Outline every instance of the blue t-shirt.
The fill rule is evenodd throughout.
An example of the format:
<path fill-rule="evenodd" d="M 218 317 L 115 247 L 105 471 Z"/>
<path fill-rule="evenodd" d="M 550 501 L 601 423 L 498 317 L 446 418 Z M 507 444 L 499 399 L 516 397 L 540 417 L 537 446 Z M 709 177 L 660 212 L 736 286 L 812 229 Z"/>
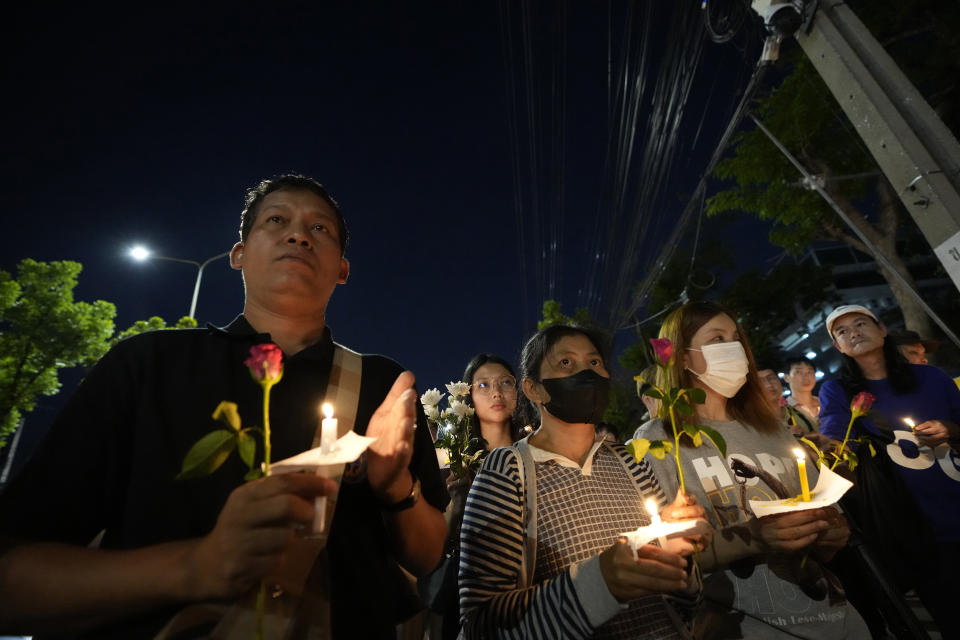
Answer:
<path fill-rule="evenodd" d="M 960 424 L 960 391 L 952 379 L 935 367 L 923 365 L 911 365 L 917 384 L 913 392 L 895 396 L 888 380 L 867 380 L 868 390 L 876 398 L 869 417 L 862 417 L 857 424 L 876 434 L 893 431 L 895 441 L 887 446 L 887 452 L 928 520 L 939 541 L 960 541 L 960 457 L 945 442 L 933 449 L 921 446 L 903 418 L 910 418 L 918 425 L 927 420 L 945 420 Z M 850 418 L 850 402 L 838 381 L 830 380 L 823 385 L 819 395 L 821 405 L 820 432 L 832 438 L 842 441 Z M 851 440 L 857 436 L 851 433 Z"/>

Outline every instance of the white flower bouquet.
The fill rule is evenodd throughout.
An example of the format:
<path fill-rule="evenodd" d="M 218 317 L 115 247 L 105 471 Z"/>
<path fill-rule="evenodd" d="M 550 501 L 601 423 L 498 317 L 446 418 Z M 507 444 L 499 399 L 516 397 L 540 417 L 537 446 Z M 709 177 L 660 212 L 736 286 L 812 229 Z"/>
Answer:
<path fill-rule="evenodd" d="M 470 384 L 460 381 L 446 384 L 449 395 L 446 408 L 440 409 L 439 404 L 447 396 L 435 388 L 427 390 L 420 398 L 428 421 L 437 427 L 437 437 L 434 444 L 436 448 L 446 450 L 451 474 L 456 478 L 475 475 L 486 452 L 485 443 L 478 433 L 473 433 L 472 418 L 475 410 L 464 399 L 470 390 Z"/>

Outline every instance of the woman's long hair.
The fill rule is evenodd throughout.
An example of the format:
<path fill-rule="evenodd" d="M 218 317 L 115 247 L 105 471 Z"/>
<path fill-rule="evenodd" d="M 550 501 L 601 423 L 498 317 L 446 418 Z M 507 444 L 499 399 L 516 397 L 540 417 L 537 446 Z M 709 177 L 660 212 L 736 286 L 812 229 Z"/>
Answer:
<path fill-rule="evenodd" d="M 766 398 L 760 385 L 755 359 L 744 329 L 731 312 L 716 303 L 708 302 L 691 302 L 672 312 L 665 320 L 660 330 L 659 338 L 669 338 L 673 346 L 673 363 L 667 370 L 657 367 L 656 384 L 662 388 L 690 388 L 694 386 L 695 376 L 683 366 L 683 357 L 693 337 L 699 329 L 717 315 L 724 314 L 733 320 L 749 364 L 746 382 L 735 395 L 727 400 L 726 407 L 729 414 L 744 425 L 761 432 L 773 433 L 782 428 L 777 417 Z M 661 404 L 657 410 L 657 418 L 669 418 Z M 685 420 L 694 421 L 694 417 L 680 416 Z M 669 420 L 666 425 L 669 431 Z"/>
<path fill-rule="evenodd" d="M 913 391 L 916 387 L 916 380 L 910 364 L 891 339 L 885 338 L 882 349 L 884 357 L 888 380 L 895 395 L 902 395 Z M 862 391 L 868 391 L 867 381 L 860 367 L 854 358 L 841 353 L 841 363 L 838 380 L 849 400 Z"/>
<path fill-rule="evenodd" d="M 494 354 L 486 353 L 479 353 L 468 364 L 461 380 L 470 385 L 470 391 L 465 398 L 471 407 L 475 407 L 472 396 L 474 377 L 478 369 L 486 364 L 496 364 L 504 367 L 516 381 L 517 377 L 512 365 L 504 359 Z M 510 434 L 513 441 L 519 440 L 523 435 L 523 424 L 520 418 L 520 399 L 521 393 L 518 380 L 517 391 L 517 403 L 510 418 Z M 481 426 L 478 417 L 475 412 L 471 419 L 471 433 L 477 437 L 482 437 Z"/>

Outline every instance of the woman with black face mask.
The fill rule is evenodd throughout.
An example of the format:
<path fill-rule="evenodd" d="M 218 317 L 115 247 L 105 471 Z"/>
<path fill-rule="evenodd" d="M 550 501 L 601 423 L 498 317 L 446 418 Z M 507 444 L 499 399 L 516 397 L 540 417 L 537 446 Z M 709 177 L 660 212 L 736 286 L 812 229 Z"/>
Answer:
<path fill-rule="evenodd" d="M 606 408 L 610 378 L 605 366 L 604 341 L 589 330 L 557 325 L 538 332 L 526 345 L 521 356 L 522 391 L 539 412 L 540 428 L 512 446 L 495 449 L 488 455 L 470 490 L 461 530 L 460 607 L 467 638 L 688 638 L 687 621 L 700 591 L 699 573 L 690 570 L 689 555 L 709 543 L 709 533 L 666 539 L 664 549 L 654 543 L 639 547 L 637 557 L 619 534 L 651 523 L 644 501 L 654 499 L 665 521 L 703 518 L 704 512 L 693 500 L 680 496 L 671 506 L 646 464 L 636 462 L 621 445 L 613 445 L 595 436 L 595 426 Z"/>

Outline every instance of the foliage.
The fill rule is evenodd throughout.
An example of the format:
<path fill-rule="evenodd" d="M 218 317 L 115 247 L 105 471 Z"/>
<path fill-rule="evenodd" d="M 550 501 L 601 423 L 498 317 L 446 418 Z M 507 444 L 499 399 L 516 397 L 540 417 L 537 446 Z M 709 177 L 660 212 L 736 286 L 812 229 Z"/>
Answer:
<path fill-rule="evenodd" d="M 110 341 L 111 347 L 120 341 L 135 335 L 151 331 L 171 329 L 183 329 L 196 328 L 197 324 L 196 320 L 188 316 L 183 316 L 172 326 L 168 326 L 165 320 L 158 316 L 153 316 L 146 320 L 139 320 L 123 331 L 117 333 Z"/>
<path fill-rule="evenodd" d="M 114 329 L 115 306 L 100 299 L 92 303 L 74 301 L 73 294 L 82 265 L 70 261 L 40 262 L 25 258 L 18 264 L 16 280 L 7 272 L 0 270 L 0 447 L 4 446 L 8 435 L 14 431 L 23 413 L 33 410 L 38 396 L 55 394 L 60 388 L 58 370 L 68 367 L 93 365 L 107 350 L 109 338 Z"/>
<path fill-rule="evenodd" d="M 829 269 L 807 261 L 800 263 L 784 260 L 765 273 L 755 269 L 741 274 L 730 284 L 722 298 L 722 303 L 737 314 L 739 321 L 748 333 L 750 343 L 758 362 L 769 362 L 778 360 L 777 336 L 783 329 L 802 316 L 803 311 L 833 300 L 831 292 L 832 275 Z"/>
<path fill-rule="evenodd" d="M 548 300 L 544 302 L 542 312 L 543 317 L 538 323 L 537 327 L 538 331 L 556 324 L 566 324 L 586 327 L 590 326 L 594 326 L 593 320 L 587 307 L 580 307 L 575 310 L 573 316 L 568 316 L 563 313 L 559 302 L 552 300 Z"/>

